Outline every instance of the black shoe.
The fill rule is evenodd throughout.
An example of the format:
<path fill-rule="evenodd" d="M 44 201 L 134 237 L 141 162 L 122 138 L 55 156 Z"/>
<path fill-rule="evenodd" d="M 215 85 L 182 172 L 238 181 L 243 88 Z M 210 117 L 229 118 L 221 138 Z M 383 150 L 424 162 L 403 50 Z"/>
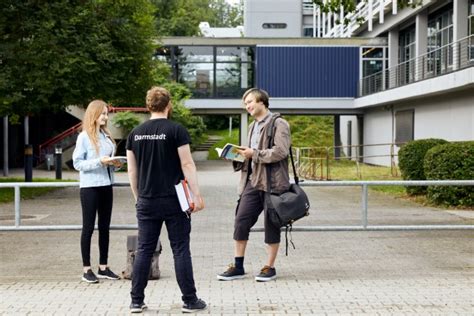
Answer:
<path fill-rule="evenodd" d="M 143 310 L 147 309 L 147 305 L 143 302 L 141 303 L 131 303 L 130 306 L 130 312 L 133 313 L 142 313 L 143 311 Z"/>
<path fill-rule="evenodd" d="M 191 303 L 185 303 L 182 308 L 182 312 L 185 313 L 191 313 L 199 311 L 204 310 L 207 308 L 207 304 L 202 300 L 201 299 L 197 299 L 195 302 Z"/>
<path fill-rule="evenodd" d="M 217 279 L 219 280 L 230 281 L 228 280 L 240 279 L 244 278 L 245 272 L 243 268 L 236 268 L 235 265 L 231 264 L 230 264 L 225 272 L 222 273 L 217 275 Z"/>
<path fill-rule="evenodd" d="M 84 281 L 88 283 L 98 283 L 99 281 L 96 276 L 92 271 L 91 269 L 88 269 L 86 273 L 84 273 L 82 277 L 82 281 Z"/>
<path fill-rule="evenodd" d="M 261 269 L 260 274 L 258 274 L 255 278 L 255 280 L 260 282 L 264 282 L 276 279 L 276 269 L 266 265 Z"/>
<path fill-rule="evenodd" d="M 100 278 L 114 280 L 118 280 L 121 278 L 113 272 L 107 267 L 105 270 L 101 270 L 99 267 L 97 277 Z"/>

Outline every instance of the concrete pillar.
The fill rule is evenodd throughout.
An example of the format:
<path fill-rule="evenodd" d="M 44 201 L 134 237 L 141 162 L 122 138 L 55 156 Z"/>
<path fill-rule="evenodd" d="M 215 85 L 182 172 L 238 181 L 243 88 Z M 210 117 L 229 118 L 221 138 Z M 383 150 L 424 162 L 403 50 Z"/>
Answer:
<path fill-rule="evenodd" d="M 360 145 L 359 149 L 356 153 L 357 157 L 359 162 L 363 162 L 364 149 L 363 144 L 364 146 L 364 118 L 362 115 L 358 115 L 357 118 L 358 139 L 358 144 Z"/>
<path fill-rule="evenodd" d="M 244 146 L 248 146 L 248 113 L 246 112 L 242 113 L 241 112 L 240 121 L 240 145 Z"/>
<path fill-rule="evenodd" d="M 415 68 L 415 80 L 419 80 L 423 79 L 426 69 L 426 55 L 421 58 L 417 58 L 419 57 L 427 52 L 428 23 L 428 16 L 427 9 L 417 14 L 416 18 L 415 33 L 415 51 L 416 61 L 414 66 Z"/>
<path fill-rule="evenodd" d="M 468 15 L 469 9 L 467 0 L 453 0 L 453 42 L 456 42 L 468 36 Z M 460 64 L 464 63 L 468 57 L 468 55 L 462 52 L 467 50 L 467 43 L 464 43 L 464 45 L 460 47 L 459 44 L 455 44 L 453 48 L 453 65 L 454 69 L 458 69 Z"/>
<path fill-rule="evenodd" d="M 340 132 L 341 131 L 340 126 L 340 115 L 334 115 L 334 147 L 335 145 L 334 152 L 334 158 L 337 159 L 341 157 L 341 148 L 339 147 L 337 147 L 342 145 Z"/>
<path fill-rule="evenodd" d="M 397 75 L 397 70 L 395 66 L 397 66 L 399 62 L 399 33 L 398 29 L 394 29 L 389 31 L 388 38 L 388 60 L 389 64 L 388 66 L 390 70 L 388 74 L 389 76 L 389 87 L 387 88 L 392 88 L 396 86 L 398 74 Z"/>

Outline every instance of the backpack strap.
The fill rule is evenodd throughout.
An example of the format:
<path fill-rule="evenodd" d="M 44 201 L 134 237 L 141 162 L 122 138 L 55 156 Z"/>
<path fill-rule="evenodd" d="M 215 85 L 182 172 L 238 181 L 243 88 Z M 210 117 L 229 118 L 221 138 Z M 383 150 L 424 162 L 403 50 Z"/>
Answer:
<path fill-rule="evenodd" d="M 273 114 L 267 130 L 268 146 L 266 148 L 271 149 L 274 143 L 274 139 L 275 127 L 274 129 L 275 121 L 282 116 L 278 113 L 274 113 L 276 114 Z M 299 178 L 296 172 L 293 155 L 292 152 L 292 147 L 290 143 L 289 153 L 295 182 L 298 186 L 299 182 Z M 270 174 L 271 170 L 271 164 L 267 164 L 267 182 L 268 192 L 271 192 Z"/>

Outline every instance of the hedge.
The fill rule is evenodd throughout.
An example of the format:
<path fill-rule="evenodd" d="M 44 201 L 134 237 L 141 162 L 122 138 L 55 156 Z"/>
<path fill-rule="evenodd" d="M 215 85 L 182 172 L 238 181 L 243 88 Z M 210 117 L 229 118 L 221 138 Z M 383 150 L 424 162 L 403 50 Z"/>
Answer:
<path fill-rule="evenodd" d="M 424 162 L 424 171 L 427 179 L 432 180 L 474 180 L 474 141 L 459 142 L 440 145 L 432 148 L 427 152 Z M 427 192 L 427 196 L 430 201 L 439 204 L 451 206 L 474 206 L 474 186 L 430 186 Z"/>
<path fill-rule="evenodd" d="M 424 158 L 428 150 L 437 145 L 447 143 L 447 141 L 442 139 L 422 139 L 409 142 L 401 147 L 398 153 L 399 166 L 403 180 L 426 180 L 423 165 Z M 425 186 L 410 186 L 406 188 L 406 192 L 412 195 L 419 194 L 423 194 L 427 191 Z"/>

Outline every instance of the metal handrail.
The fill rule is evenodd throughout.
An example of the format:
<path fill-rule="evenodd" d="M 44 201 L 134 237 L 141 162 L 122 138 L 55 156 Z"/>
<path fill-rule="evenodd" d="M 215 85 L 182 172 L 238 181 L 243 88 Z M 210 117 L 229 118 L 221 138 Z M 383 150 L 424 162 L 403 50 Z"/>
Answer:
<path fill-rule="evenodd" d="M 443 46 L 389 68 L 360 79 L 359 86 L 359 96 L 363 96 L 398 87 L 426 79 L 435 77 L 466 68 L 474 66 L 474 34 L 457 41 Z"/>
<path fill-rule="evenodd" d="M 384 230 L 449 230 L 474 229 L 474 225 L 369 225 L 368 220 L 368 187 L 373 185 L 396 186 L 425 186 L 429 185 L 442 186 L 474 186 L 474 180 L 434 180 L 412 181 L 328 181 L 324 182 L 316 181 L 303 181 L 299 184 L 304 187 L 319 186 L 361 186 L 361 225 L 357 226 L 297 226 L 293 227 L 293 231 L 337 231 Z M 36 183 L 13 182 L 9 183 L 0 183 L 0 188 L 14 188 L 15 196 L 15 226 L 0 226 L 0 231 L 54 231 L 81 230 L 83 225 L 63 225 L 21 226 L 20 188 L 25 187 L 79 187 L 79 182 L 46 182 Z M 110 229 L 121 230 L 132 230 L 137 229 L 137 224 L 126 224 L 124 225 L 111 225 Z M 117 182 L 113 186 L 129 186 L 128 182 Z M 257 227 L 251 231 L 261 231 L 264 229 Z"/>
<path fill-rule="evenodd" d="M 295 156 L 297 157 L 296 162 L 299 171 L 302 165 L 301 161 L 320 161 L 321 173 L 320 179 L 330 179 L 330 160 L 341 160 L 356 161 L 357 174 L 360 174 L 359 167 L 359 162 L 364 162 L 366 158 L 375 158 L 386 157 L 390 158 L 390 167 L 392 176 L 396 175 L 397 173 L 395 158 L 399 155 L 395 153 L 394 146 L 400 146 L 404 144 L 404 142 L 398 142 L 394 143 L 364 144 L 333 146 L 303 147 L 295 147 L 293 148 L 296 152 Z M 359 149 L 367 147 L 379 147 L 382 146 L 390 146 L 390 151 L 388 154 L 366 155 L 361 155 Z M 351 154 L 347 156 L 331 157 L 330 153 L 335 149 L 346 149 L 344 148 L 350 149 L 355 148 L 354 154 Z M 318 155 L 317 157 L 303 156 L 307 152 Z M 324 160 L 326 163 L 326 177 L 324 177 L 323 166 Z M 308 168 L 314 171 L 315 167 L 311 164 Z M 310 177 L 313 179 L 316 177 Z"/>
<path fill-rule="evenodd" d="M 109 112 L 111 113 L 124 112 L 128 111 L 133 112 L 149 112 L 149 110 L 145 107 L 117 107 L 109 106 Z"/>
<path fill-rule="evenodd" d="M 80 130 L 82 126 L 82 122 L 80 122 L 75 125 L 71 127 L 50 139 L 43 143 L 39 145 L 39 161 L 40 163 L 45 160 L 45 156 L 48 152 L 48 148 L 50 148 L 54 145 L 60 142 L 66 138 L 76 133 Z"/>

